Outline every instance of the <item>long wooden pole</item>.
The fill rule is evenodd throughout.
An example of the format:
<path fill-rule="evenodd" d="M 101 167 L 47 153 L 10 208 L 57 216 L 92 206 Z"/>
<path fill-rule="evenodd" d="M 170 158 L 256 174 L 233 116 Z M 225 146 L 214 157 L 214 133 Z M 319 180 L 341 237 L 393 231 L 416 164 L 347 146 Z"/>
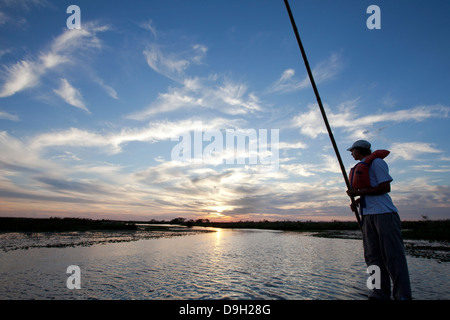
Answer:
<path fill-rule="evenodd" d="M 291 10 L 289 5 L 288 0 L 284 0 L 294 32 L 302 55 L 304 63 L 306 67 L 309 78 L 312 86 L 326 127 L 332 144 L 338 160 L 345 182 L 348 189 L 351 188 L 349 180 L 341 157 L 336 143 L 330 126 L 318 91 L 308 60 L 306 54 L 305 50 L 302 44 L 298 30 Z M 353 206 L 355 210 L 355 214 L 358 224 L 361 230 L 361 222 L 360 218 L 354 197 L 350 196 L 351 200 Z"/>

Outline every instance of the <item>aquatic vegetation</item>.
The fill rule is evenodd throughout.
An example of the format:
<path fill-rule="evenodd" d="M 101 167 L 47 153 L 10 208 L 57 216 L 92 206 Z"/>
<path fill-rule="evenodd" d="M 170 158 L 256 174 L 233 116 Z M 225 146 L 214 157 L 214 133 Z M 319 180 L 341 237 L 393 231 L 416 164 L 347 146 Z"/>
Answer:
<path fill-rule="evenodd" d="M 137 230 L 135 223 L 131 222 L 108 220 L 95 220 L 83 218 L 60 218 L 56 217 L 48 218 L 9 218 L 0 217 L 0 231 L 14 231 L 37 232 L 77 231 L 98 230 Z"/>

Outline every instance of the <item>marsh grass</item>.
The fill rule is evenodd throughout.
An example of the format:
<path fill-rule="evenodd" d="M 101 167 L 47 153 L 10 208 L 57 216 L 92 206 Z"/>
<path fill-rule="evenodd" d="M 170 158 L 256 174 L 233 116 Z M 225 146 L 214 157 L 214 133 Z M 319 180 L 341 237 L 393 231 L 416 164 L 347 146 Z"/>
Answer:
<path fill-rule="evenodd" d="M 194 225 L 198 225 L 223 228 L 250 228 L 265 229 L 306 232 L 323 232 L 323 235 L 337 235 L 342 234 L 338 231 L 358 231 L 359 228 L 356 222 L 335 221 L 327 222 L 301 221 L 261 221 L 257 222 L 247 221 L 240 221 L 238 222 L 213 222 L 191 223 Z M 450 241 L 450 220 L 433 220 L 411 221 L 406 221 L 402 222 L 402 234 L 405 239 L 420 240 L 443 241 Z"/>
<path fill-rule="evenodd" d="M 137 230 L 135 223 L 121 221 L 105 220 L 96 220 L 81 218 L 56 218 L 8 218 L 0 217 L 0 231 L 7 232 L 51 232 L 74 231 L 110 230 Z"/>
<path fill-rule="evenodd" d="M 0 217 L 0 231 L 7 232 L 47 232 L 70 231 L 111 230 L 139 230 L 139 224 L 151 223 L 153 226 L 146 226 L 147 230 L 163 230 L 168 227 L 163 224 L 170 224 L 175 222 L 180 225 L 187 227 L 199 226 L 204 227 L 245 229 L 265 229 L 304 232 L 315 232 L 327 234 L 339 234 L 339 231 L 358 231 L 359 228 L 356 222 L 350 221 L 332 221 L 328 222 L 306 221 L 248 221 L 226 222 L 211 222 L 205 219 L 193 220 L 187 220 L 183 218 L 179 218 L 168 221 L 157 221 L 153 220 L 149 222 L 139 221 L 91 220 L 93 219 L 77 218 L 10 218 Z M 402 221 L 402 234 L 405 239 L 420 240 L 441 241 L 450 242 L 450 219 L 444 220 L 427 220 L 418 221 Z"/>

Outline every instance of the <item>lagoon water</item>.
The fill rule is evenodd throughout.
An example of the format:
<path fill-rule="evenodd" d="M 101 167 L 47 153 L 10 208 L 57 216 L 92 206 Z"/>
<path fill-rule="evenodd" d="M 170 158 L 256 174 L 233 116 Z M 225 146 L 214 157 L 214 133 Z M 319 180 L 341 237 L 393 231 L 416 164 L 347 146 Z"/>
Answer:
<path fill-rule="evenodd" d="M 361 240 L 321 238 L 294 232 L 246 229 L 215 229 L 215 232 L 169 237 L 152 238 L 133 241 L 69 247 L 41 247 L 0 252 L 0 299 L 100 299 L 104 300 L 121 299 L 257 299 L 277 300 L 282 299 L 295 300 L 316 299 L 321 300 L 352 299 L 364 299 L 368 291 L 366 284 L 367 276 L 363 256 Z M 430 259 L 408 256 L 414 299 L 450 299 L 450 263 Z M 78 265 L 81 271 L 81 289 L 68 289 L 66 283 L 69 276 L 66 272 L 69 265 Z"/>

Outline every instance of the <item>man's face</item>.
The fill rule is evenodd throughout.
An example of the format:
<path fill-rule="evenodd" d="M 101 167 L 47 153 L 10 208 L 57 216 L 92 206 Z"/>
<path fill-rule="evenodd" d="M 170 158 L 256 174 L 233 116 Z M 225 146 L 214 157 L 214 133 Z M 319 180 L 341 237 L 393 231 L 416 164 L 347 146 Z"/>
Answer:
<path fill-rule="evenodd" d="M 355 148 L 354 148 L 350 150 L 351 152 L 351 154 L 355 160 L 361 160 L 362 158 L 362 156 L 359 150 Z"/>

